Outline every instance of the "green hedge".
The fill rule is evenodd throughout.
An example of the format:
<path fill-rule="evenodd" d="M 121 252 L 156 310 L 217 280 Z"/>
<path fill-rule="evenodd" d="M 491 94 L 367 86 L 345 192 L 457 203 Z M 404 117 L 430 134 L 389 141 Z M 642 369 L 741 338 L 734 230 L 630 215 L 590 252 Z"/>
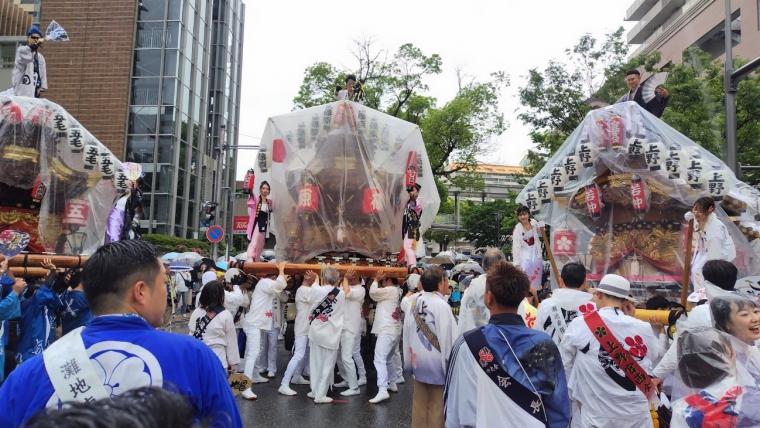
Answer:
<path fill-rule="evenodd" d="M 174 252 L 180 252 L 197 251 L 199 248 L 202 255 L 207 256 L 211 253 L 211 243 L 205 240 L 198 240 L 181 238 L 169 235 L 157 234 L 142 234 L 142 239 L 155 245 L 161 253 Z M 225 252 L 226 244 L 223 242 L 219 242 L 219 249 L 220 253 Z"/>

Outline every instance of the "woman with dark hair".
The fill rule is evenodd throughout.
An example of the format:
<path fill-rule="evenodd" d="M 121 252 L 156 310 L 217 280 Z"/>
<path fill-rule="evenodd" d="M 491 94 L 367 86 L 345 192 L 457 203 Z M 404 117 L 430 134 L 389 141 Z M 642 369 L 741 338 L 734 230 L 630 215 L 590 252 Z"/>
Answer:
<path fill-rule="evenodd" d="M 513 263 L 524 271 L 530 280 L 531 291 L 534 292 L 541 287 L 543 267 L 543 251 L 539 236 L 538 229 L 544 225 L 531 218 L 529 209 L 523 205 L 517 208 L 517 214 L 518 222 L 513 230 L 512 241 L 512 249 Z"/>
<path fill-rule="evenodd" d="M 710 303 L 710 308 L 715 327 L 719 330 L 727 333 L 735 337 L 741 341 L 753 347 L 756 340 L 760 340 L 760 310 L 753 300 L 737 295 L 727 295 L 714 298 Z"/>
<path fill-rule="evenodd" d="M 248 257 L 248 261 L 259 261 L 261 253 L 263 249 L 266 237 L 269 237 L 269 230 L 270 216 L 272 212 L 272 201 L 269 197 L 270 191 L 270 184 L 266 181 L 261 181 L 258 197 L 252 190 L 247 202 L 249 221 L 247 229 L 247 236 L 250 241 L 247 251 Z"/>
<path fill-rule="evenodd" d="M 235 371 L 240 361 L 236 332 L 232 313 L 224 309 L 224 286 L 222 282 L 214 280 L 206 284 L 200 294 L 199 305 L 192 313 L 188 325 L 190 333 L 196 338 L 203 341 L 219 358 L 223 367 Z"/>
<path fill-rule="evenodd" d="M 702 271 L 706 262 L 710 260 L 725 260 L 731 262 L 736 258 L 735 244 L 728 231 L 726 226 L 717 216 L 715 212 L 715 201 L 710 197 L 701 197 L 695 202 L 691 211 L 685 214 L 686 220 L 694 220 L 694 233 L 697 238 L 691 265 L 691 281 L 696 290 L 703 288 L 704 277 Z"/>

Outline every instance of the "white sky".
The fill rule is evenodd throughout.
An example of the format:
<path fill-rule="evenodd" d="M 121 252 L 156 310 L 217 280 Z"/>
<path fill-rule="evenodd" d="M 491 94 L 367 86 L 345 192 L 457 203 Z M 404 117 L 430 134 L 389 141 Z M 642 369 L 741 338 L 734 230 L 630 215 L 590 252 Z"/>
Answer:
<path fill-rule="evenodd" d="M 571 47 L 585 32 L 600 37 L 622 25 L 629 29 L 634 24 L 622 21 L 631 0 L 488 0 L 450 1 L 396 0 L 352 2 L 329 0 L 305 1 L 281 0 L 246 0 L 245 30 L 239 144 L 258 144 L 268 117 L 290 112 L 306 66 L 322 60 L 352 70 L 357 66 L 351 54 L 353 40 L 372 37 L 378 46 L 393 53 L 401 44 L 409 42 L 420 48 L 427 55 L 438 53 L 443 59 L 443 73 L 427 80 L 431 94 L 441 105 L 456 95 L 456 69 L 480 79 L 486 79 L 491 71 L 504 70 L 513 82 L 501 95 L 501 107 L 510 128 L 497 139 L 492 155 L 483 159 L 490 163 L 517 165 L 531 145 L 527 130 L 516 116 L 520 108 L 517 90 L 525 81 L 529 69 L 544 67 L 550 59 L 562 59 L 566 48 Z M 237 170 L 240 179 L 254 163 L 255 150 L 241 150 Z"/>

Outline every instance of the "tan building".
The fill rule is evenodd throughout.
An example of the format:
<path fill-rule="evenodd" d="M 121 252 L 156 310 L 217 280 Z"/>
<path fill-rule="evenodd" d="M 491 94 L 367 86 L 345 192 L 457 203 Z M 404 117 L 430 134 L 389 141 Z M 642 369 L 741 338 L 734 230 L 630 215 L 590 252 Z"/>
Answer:
<path fill-rule="evenodd" d="M 662 56 L 661 66 L 681 62 L 683 51 L 690 47 L 698 47 L 709 53 L 716 59 L 724 55 L 724 36 L 725 6 L 724 0 L 635 0 L 628 9 L 625 20 L 638 22 L 628 33 L 628 44 L 639 45 L 633 56 L 659 50 Z M 760 56 L 760 16 L 758 0 L 732 0 L 732 14 L 731 18 L 733 49 L 733 56 L 751 59 Z"/>

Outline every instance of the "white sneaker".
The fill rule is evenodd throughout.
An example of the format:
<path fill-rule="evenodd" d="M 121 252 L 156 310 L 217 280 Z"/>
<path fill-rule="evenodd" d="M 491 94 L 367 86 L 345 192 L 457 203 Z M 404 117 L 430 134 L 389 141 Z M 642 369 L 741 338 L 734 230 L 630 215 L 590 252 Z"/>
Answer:
<path fill-rule="evenodd" d="M 359 391 L 358 387 L 354 389 L 348 389 L 340 393 L 341 396 L 352 396 L 359 395 L 360 393 L 360 389 Z"/>
<path fill-rule="evenodd" d="M 269 379 L 266 378 L 259 375 L 255 375 L 255 376 L 251 378 L 251 382 L 255 384 L 260 383 L 265 383 L 269 382 Z"/>
<path fill-rule="evenodd" d="M 255 400 L 257 399 L 257 395 L 253 393 L 251 389 L 249 388 L 248 388 L 241 393 L 242 398 L 246 399 L 247 400 Z"/>
<path fill-rule="evenodd" d="M 386 400 L 390 398 L 390 396 L 388 392 L 385 388 L 380 388 L 376 396 L 368 401 L 370 402 L 368 403 L 376 404 Z"/>
<path fill-rule="evenodd" d="M 275 376 L 275 372 L 269 371 L 266 375 L 267 378 L 274 378 Z"/>
<path fill-rule="evenodd" d="M 291 389 L 288 385 L 284 384 L 283 385 L 282 384 L 278 390 L 280 394 L 289 396 L 293 396 L 297 395 L 297 392 Z"/>
<path fill-rule="evenodd" d="M 313 399 L 315 397 L 313 392 L 311 391 L 310 390 L 307 394 L 307 397 Z"/>
<path fill-rule="evenodd" d="M 402 376 L 398 378 L 393 382 L 398 385 L 399 384 L 404 384 L 405 382 L 405 380 L 403 376 Z"/>
<path fill-rule="evenodd" d="M 343 388 L 348 387 L 348 384 L 345 380 L 333 385 L 334 388 Z"/>
<path fill-rule="evenodd" d="M 291 380 L 291 383 L 297 385 L 310 385 L 310 381 L 305 379 L 301 376 L 298 377 Z"/>
<path fill-rule="evenodd" d="M 358 384 L 359 386 L 363 386 L 367 384 L 367 380 L 366 377 L 360 377 L 358 380 Z"/>
<path fill-rule="evenodd" d="M 326 396 L 326 397 L 315 398 L 314 401 L 317 404 L 326 404 L 331 403 L 333 402 L 333 398 L 329 397 Z"/>
<path fill-rule="evenodd" d="M 397 383 L 389 383 L 388 390 L 389 391 L 394 392 L 398 392 L 398 388 L 396 384 Z"/>

